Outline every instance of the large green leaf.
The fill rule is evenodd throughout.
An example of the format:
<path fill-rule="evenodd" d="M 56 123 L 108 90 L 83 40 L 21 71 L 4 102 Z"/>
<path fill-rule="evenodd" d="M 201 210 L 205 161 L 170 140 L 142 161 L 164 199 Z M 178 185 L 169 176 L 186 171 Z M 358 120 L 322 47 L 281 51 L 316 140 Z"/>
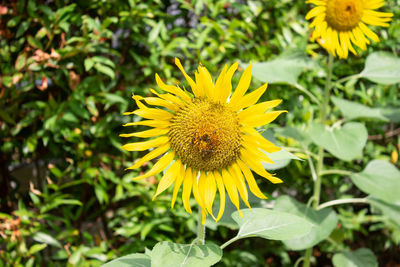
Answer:
<path fill-rule="evenodd" d="M 203 245 L 187 244 L 178 244 L 170 242 L 164 241 L 156 244 L 151 253 L 151 266 L 154 267 L 166 266 L 197 267 L 205 267 L 210 266 L 220 261 L 222 254 L 222 250 L 216 245 L 211 243 Z"/>
<path fill-rule="evenodd" d="M 144 254 L 134 253 L 136 254 L 132 254 L 118 258 L 103 265 L 101 266 L 104 267 L 150 267 L 151 265 L 151 261 L 149 256 Z"/>
<path fill-rule="evenodd" d="M 252 209 L 246 209 L 242 210 L 244 217 L 240 216 L 238 211 L 232 214 L 232 218 L 237 222 L 240 228 L 236 238 L 237 239 L 254 236 L 275 240 L 285 240 L 294 238 L 305 235 L 310 231 L 311 225 L 308 221 L 295 215 L 280 211 L 258 208 L 254 208 Z"/>
<path fill-rule="evenodd" d="M 297 140 L 299 143 L 306 147 L 311 143 L 311 140 L 308 134 L 302 129 L 295 127 L 285 126 L 287 127 L 279 128 L 275 129 L 276 133 L 280 135 Z"/>
<path fill-rule="evenodd" d="M 376 52 L 369 55 L 366 60 L 365 67 L 359 76 L 366 78 L 374 82 L 384 84 L 391 84 L 400 82 L 400 59 L 394 55 L 390 53 L 386 52 Z"/>
<path fill-rule="evenodd" d="M 294 199 L 288 196 L 282 196 L 276 201 L 275 206 L 275 210 L 283 211 L 292 214 L 299 216 L 308 221 L 312 226 L 310 232 L 305 235 L 301 236 L 297 238 L 283 241 L 286 246 L 292 250 L 302 250 L 313 246 L 326 239 L 336 227 L 338 221 L 338 217 L 335 211 L 329 208 L 322 209 L 317 211 L 311 208 L 304 204 L 300 203 Z"/>
<path fill-rule="evenodd" d="M 280 57 L 270 61 L 257 63 L 253 63 L 252 75 L 257 79 L 263 82 L 274 83 L 285 83 L 293 85 L 297 83 L 297 78 L 304 70 L 309 69 L 315 68 L 316 66 L 315 62 L 302 54 L 297 54 L 295 55 L 289 55 L 284 57 Z M 243 67 L 247 67 L 248 64 L 243 64 Z"/>
<path fill-rule="evenodd" d="M 386 161 L 380 160 L 374 160 L 369 162 L 367 166 L 363 171 L 359 173 L 355 173 L 350 176 L 353 182 L 359 189 L 373 197 L 380 199 L 389 203 L 395 203 L 400 204 L 400 171 L 396 169 L 394 165 Z"/>
<path fill-rule="evenodd" d="M 354 251 L 350 252 L 348 252 L 348 251 L 335 254 L 332 259 L 333 265 L 336 267 L 377 267 L 378 265 L 377 261 L 375 256 L 371 250 L 366 248 L 361 248 Z"/>
<path fill-rule="evenodd" d="M 389 218 L 400 227 L 400 204 L 388 203 L 382 200 L 376 198 L 370 197 L 369 196 L 368 200 L 371 205 L 377 208 L 382 211 L 383 214 Z"/>
<path fill-rule="evenodd" d="M 376 119 L 384 121 L 388 121 L 388 117 L 387 119 L 382 113 L 381 109 L 368 107 L 359 103 L 350 101 L 332 96 L 331 98 L 333 102 L 340 110 L 344 117 L 350 119 L 365 118 Z"/>
<path fill-rule="evenodd" d="M 264 152 L 270 159 L 274 161 L 274 163 L 273 164 L 269 163 L 262 163 L 265 169 L 270 170 L 274 170 L 283 168 L 289 164 L 292 159 L 298 160 L 302 160 L 295 155 L 283 149 L 281 149 L 281 150 L 277 152 L 271 153 Z"/>
<path fill-rule="evenodd" d="M 332 128 L 328 128 L 323 125 L 315 123 L 312 123 L 309 128 L 309 134 L 314 143 L 321 146 L 332 154 L 336 157 L 343 160 L 350 161 L 356 158 L 361 157 L 363 149 L 366 143 L 368 135 L 366 128 L 363 124 L 355 122 L 345 123 L 342 127 Z"/>

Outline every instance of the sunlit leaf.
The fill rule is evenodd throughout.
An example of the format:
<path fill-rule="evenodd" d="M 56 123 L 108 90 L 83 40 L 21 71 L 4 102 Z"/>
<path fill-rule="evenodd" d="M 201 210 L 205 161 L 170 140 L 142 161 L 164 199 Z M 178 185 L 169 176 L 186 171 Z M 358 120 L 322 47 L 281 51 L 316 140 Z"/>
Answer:
<path fill-rule="evenodd" d="M 389 218 L 400 227 L 400 203 L 394 204 L 396 203 L 389 203 L 379 199 L 371 197 L 368 197 L 368 202 L 373 206 L 377 208 L 382 211 L 383 214 Z"/>
<path fill-rule="evenodd" d="M 240 227 L 236 238 L 255 237 L 260 237 L 273 240 L 285 240 L 298 237 L 308 233 L 311 228 L 311 224 L 306 220 L 295 215 L 280 211 L 258 208 L 250 209 L 242 209 L 243 217 L 240 216 L 238 211 L 232 214 L 232 218 L 237 222 Z"/>
<path fill-rule="evenodd" d="M 216 245 L 211 243 L 203 245 L 187 244 L 178 244 L 164 241 L 156 244 L 151 253 L 151 266 L 154 267 L 175 266 L 188 267 L 204 267 L 211 266 L 220 261 L 222 254 L 222 250 Z"/>
<path fill-rule="evenodd" d="M 151 261 L 149 256 L 144 254 L 134 253 L 136 254 L 130 254 L 126 256 L 120 257 L 101 266 L 103 267 L 148 267 L 152 266 Z"/>
<path fill-rule="evenodd" d="M 375 119 L 384 121 L 388 121 L 388 119 L 384 116 L 383 115 L 380 109 L 368 107 L 359 103 L 350 101 L 332 96 L 331 98 L 334 104 L 338 107 L 345 118 L 351 119 L 364 118 Z"/>
<path fill-rule="evenodd" d="M 366 60 L 365 67 L 359 76 L 366 78 L 374 82 L 384 84 L 391 84 L 400 82 L 400 58 L 399 58 L 392 54 L 387 52 L 374 52 L 368 56 Z"/>
<path fill-rule="evenodd" d="M 316 67 L 315 62 L 311 59 L 301 54 L 297 55 L 291 55 L 277 58 L 273 60 L 265 62 L 253 63 L 252 75 L 257 79 L 263 82 L 274 83 L 285 83 L 293 85 L 297 83 L 297 79 L 300 74 L 304 71 L 308 69 L 312 69 Z M 243 67 L 247 67 L 249 64 L 242 64 Z"/>
<path fill-rule="evenodd" d="M 380 160 L 374 160 L 369 162 L 365 169 L 361 172 L 355 173 L 350 176 L 353 182 L 359 189 L 373 197 L 380 199 L 389 203 L 395 203 L 400 204 L 400 172 L 395 166 L 390 163 L 386 161 Z"/>
<path fill-rule="evenodd" d="M 363 124 L 354 122 L 344 124 L 342 127 L 332 128 L 328 128 L 323 125 L 315 123 L 312 123 L 309 128 L 309 134 L 314 143 L 321 146 L 332 154 L 336 157 L 343 160 L 350 161 L 356 158 L 360 158 L 362 155 L 362 151 L 366 143 L 368 135 L 366 128 Z"/>
<path fill-rule="evenodd" d="M 317 211 L 306 205 L 299 202 L 292 198 L 288 196 L 282 196 L 275 202 L 275 210 L 283 211 L 300 217 L 307 221 L 312 225 L 310 232 L 302 236 L 288 240 L 283 241 L 288 248 L 292 250 L 302 250 L 313 246 L 319 243 L 327 238 L 336 227 L 338 221 L 338 217 L 335 211 L 329 208 L 322 209 Z"/>
<path fill-rule="evenodd" d="M 332 259 L 332 264 L 333 262 L 334 267 L 377 267 L 378 265 L 377 260 L 375 256 L 371 250 L 366 248 L 361 248 L 351 252 L 347 251 L 335 254 Z"/>

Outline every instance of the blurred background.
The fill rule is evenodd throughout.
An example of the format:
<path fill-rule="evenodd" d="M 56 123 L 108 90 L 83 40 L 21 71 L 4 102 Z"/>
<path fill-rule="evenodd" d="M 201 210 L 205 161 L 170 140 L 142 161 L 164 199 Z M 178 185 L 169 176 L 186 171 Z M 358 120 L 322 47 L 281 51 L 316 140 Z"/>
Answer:
<path fill-rule="evenodd" d="M 149 88 L 155 88 L 155 72 L 170 84 L 184 84 L 182 75 L 174 65 L 174 57 L 180 58 L 187 72 L 192 75 L 200 61 L 216 77 L 224 65 L 239 61 L 243 63 L 272 60 L 278 56 L 308 57 L 316 62 L 315 67 L 300 74 L 299 82 L 320 97 L 324 79 L 325 52 L 315 43 L 310 43 L 308 25 L 304 18 L 310 7 L 304 1 L 186 0 L 157 1 L 113 0 L 108 1 L 86 0 L 10 0 L 0 2 L 0 248 L 0 266 L 97 266 L 116 257 L 150 248 L 159 241 L 168 240 L 178 243 L 190 243 L 195 236 L 196 217 L 185 212 L 180 201 L 170 210 L 170 192 L 151 202 L 158 176 L 139 182 L 131 182 L 131 178 L 146 170 L 148 165 L 137 171 L 124 171 L 142 153 L 126 153 L 119 148 L 128 141 L 120 138 L 118 134 L 136 131 L 140 128 L 125 129 L 122 125 L 136 118 L 121 115 L 136 108 L 131 94 L 150 95 Z M 381 266 L 400 266 L 400 231 L 398 227 L 381 222 L 366 206 L 339 206 L 339 223 L 328 240 L 313 251 L 321 266 L 330 266 L 332 252 L 337 245 L 348 248 L 369 247 L 374 251 Z M 247 238 L 228 247 L 219 266 L 291 266 L 304 252 L 287 250 L 281 242 Z M 399 121 L 387 122 L 365 121 L 370 136 L 362 159 L 349 162 L 326 161 L 333 167 L 359 171 L 372 159 L 386 159 L 398 167 Z M 270 137 L 286 126 L 303 127 L 316 116 L 317 107 L 304 95 L 291 85 L 279 83 L 270 85 L 262 100 L 283 99 L 280 108 L 288 110 L 288 114 L 279 118 L 269 130 Z M 384 9 L 396 14 L 390 28 L 377 30 L 382 42 L 373 44 L 364 52 L 347 60 L 336 61 L 335 78 L 361 72 L 368 53 L 379 50 L 400 54 L 400 4 L 398 0 L 388 0 Z M 288 161 L 274 172 L 286 182 L 278 187 L 260 179 L 260 186 L 273 200 L 276 196 L 288 194 L 306 202 L 312 193 L 312 181 L 306 161 Z M 400 107 L 398 85 L 378 85 L 364 81 L 351 81 L 345 88 L 334 90 L 337 96 L 354 100 L 366 105 Z M 324 182 L 323 201 L 347 194 L 365 196 L 344 177 L 330 176 Z M 210 222 L 206 239 L 220 244 L 235 234 L 228 215 L 219 225 Z M 295 140 L 274 135 L 280 145 L 295 148 L 300 146 Z M 255 88 L 262 83 L 255 78 L 250 88 Z M 237 73 L 233 80 L 234 87 L 241 75 Z"/>

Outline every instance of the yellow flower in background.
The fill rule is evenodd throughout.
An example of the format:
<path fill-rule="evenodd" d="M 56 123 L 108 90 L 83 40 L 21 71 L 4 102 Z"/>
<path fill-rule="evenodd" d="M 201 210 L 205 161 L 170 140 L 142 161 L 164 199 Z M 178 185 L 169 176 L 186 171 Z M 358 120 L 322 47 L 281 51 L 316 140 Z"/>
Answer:
<path fill-rule="evenodd" d="M 384 0 L 309 0 L 305 2 L 317 5 L 305 15 L 307 20 L 314 19 L 309 27 L 315 28 L 312 35 L 312 39 L 317 39 L 322 46 L 330 53 L 341 58 L 347 58 L 349 49 L 355 56 L 357 53 L 351 44 L 354 44 L 363 50 L 366 50 L 366 46 L 371 43 L 367 38 L 379 43 L 379 37 L 366 25 L 370 25 L 388 27 L 393 13 L 378 12 L 373 10 L 380 8 L 384 5 Z"/>
<path fill-rule="evenodd" d="M 133 179 L 138 180 L 155 175 L 166 169 L 159 183 L 154 198 L 174 184 L 171 207 L 173 207 L 179 190 L 182 185 L 182 198 L 184 206 L 187 212 L 191 213 L 189 199 L 192 193 L 196 201 L 202 210 L 203 222 L 209 213 L 214 219 L 219 220 L 223 214 L 225 206 L 225 191 L 239 211 L 239 197 L 250 208 L 246 183 L 253 194 L 260 198 L 266 198 L 259 188 L 253 176 L 252 171 L 269 180 L 273 183 L 282 183 L 280 179 L 268 173 L 260 162 L 274 163 L 262 150 L 271 153 L 281 149 L 265 139 L 255 128 L 270 123 L 280 114 L 286 111 L 267 111 L 278 105 L 282 100 L 273 100 L 255 104 L 267 88 L 266 84 L 246 95 L 251 79 L 251 63 L 244 71 L 233 94 L 231 80 L 238 66 L 237 62 L 228 69 L 226 65 L 214 84 L 211 76 L 206 68 L 202 66 L 198 67 L 194 80 L 187 75 L 178 58 L 174 61 L 182 72 L 190 86 L 193 94 L 183 90 L 177 86 L 166 85 L 156 73 L 156 82 L 165 93 L 157 93 L 154 89 L 150 90 L 158 97 L 149 97 L 133 96 L 139 109 L 124 115 L 136 114 L 147 120 L 124 124 L 124 126 L 142 125 L 154 128 L 145 131 L 120 135 L 124 137 L 156 138 L 146 141 L 125 144 L 122 148 L 128 151 L 142 151 L 155 148 L 127 169 L 137 169 L 145 163 L 157 157 L 162 156 L 148 172 Z M 213 203 L 218 190 L 220 198 L 220 208 L 218 214 L 215 218 L 212 211 Z M 147 107 L 144 102 L 148 105 L 155 107 Z"/>

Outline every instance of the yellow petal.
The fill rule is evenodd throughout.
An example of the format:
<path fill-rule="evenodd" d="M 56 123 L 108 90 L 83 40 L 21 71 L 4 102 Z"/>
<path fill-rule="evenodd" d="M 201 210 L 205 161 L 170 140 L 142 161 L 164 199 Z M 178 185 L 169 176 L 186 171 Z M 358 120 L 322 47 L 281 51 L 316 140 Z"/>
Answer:
<path fill-rule="evenodd" d="M 223 169 L 222 172 L 222 178 L 227 192 L 232 202 L 236 207 L 239 211 L 241 214 L 239 200 L 237 189 L 234 180 L 230 174 L 227 170 Z"/>
<path fill-rule="evenodd" d="M 234 180 L 239 193 L 244 203 L 250 208 L 251 208 L 249 203 L 248 200 L 248 193 L 244 179 L 242 174 L 237 164 L 234 164 L 229 167 L 229 171 L 231 175 Z"/>
<path fill-rule="evenodd" d="M 192 89 L 193 92 L 196 97 L 200 97 L 202 95 L 201 92 L 202 91 L 196 84 L 186 73 L 179 59 L 177 58 L 175 58 L 175 63 L 181 71 L 187 81 Z"/>
<path fill-rule="evenodd" d="M 141 108 L 146 108 L 146 106 L 142 103 L 139 101 L 143 100 L 143 97 L 138 95 L 132 95 L 132 97 L 135 101 L 138 107 Z"/>
<path fill-rule="evenodd" d="M 199 180 L 199 188 L 200 194 L 204 202 L 206 209 L 211 215 L 215 220 L 214 214 L 213 216 L 212 208 L 216 193 L 217 188 L 216 187 L 215 179 L 213 174 L 210 170 L 207 175 L 203 175 L 206 177 L 203 180 Z"/>
<path fill-rule="evenodd" d="M 229 102 L 229 106 L 233 107 L 233 106 L 237 105 L 243 96 L 247 91 L 250 85 L 251 79 L 252 65 L 251 61 L 249 65 L 246 69 L 245 69 L 234 92 Z"/>
<path fill-rule="evenodd" d="M 160 98 L 165 100 L 171 102 L 180 107 L 182 107 L 184 106 L 184 102 L 179 98 L 171 94 L 161 94 L 157 93 L 154 89 L 150 89 L 151 92 L 156 95 Z"/>
<path fill-rule="evenodd" d="M 245 127 L 241 128 L 241 131 L 248 134 L 249 135 L 242 135 L 243 141 L 251 143 L 269 153 L 271 153 L 276 152 L 281 150 L 281 148 L 276 146 L 276 145 L 266 139 L 253 128 L 249 127 Z"/>
<path fill-rule="evenodd" d="M 269 112 L 261 114 L 257 114 L 250 116 L 247 117 L 241 120 L 241 124 L 248 127 L 257 127 L 262 126 L 268 124 L 273 121 L 281 114 L 286 112 L 288 111 L 271 111 L 273 112 Z"/>
<path fill-rule="evenodd" d="M 182 199 L 184 206 L 185 210 L 189 213 L 191 214 L 192 212 L 189 201 L 192 189 L 193 178 L 191 177 L 193 176 L 192 171 L 190 167 L 189 166 L 186 170 L 185 175 L 183 182 L 183 186 Z"/>
<path fill-rule="evenodd" d="M 159 106 L 164 107 L 168 109 L 174 111 L 178 111 L 180 108 L 178 106 L 171 102 L 164 99 L 163 99 L 156 97 L 147 97 L 144 99 L 147 104 L 155 106 Z"/>
<path fill-rule="evenodd" d="M 214 97 L 214 85 L 211 76 L 206 68 L 202 66 L 200 66 L 198 67 L 198 71 L 199 72 L 195 73 L 196 83 L 199 87 L 203 89 L 202 91 L 201 89 L 202 96 L 206 95 L 209 99 L 213 99 Z"/>
<path fill-rule="evenodd" d="M 201 212 L 202 210 L 202 225 L 204 225 L 206 220 L 207 214 L 207 212 L 205 208 L 202 208 Z"/>
<path fill-rule="evenodd" d="M 170 139 L 166 136 L 162 136 L 155 139 L 147 141 L 142 142 L 130 143 L 127 144 L 121 147 L 123 149 L 129 151 L 141 151 L 161 145 L 167 143 L 169 140 Z"/>
<path fill-rule="evenodd" d="M 243 161 L 239 160 L 238 159 L 237 163 L 244 175 L 250 190 L 253 194 L 259 198 L 264 199 L 268 198 L 263 194 L 259 188 L 251 171 L 250 170 Z"/>
<path fill-rule="evenodd" d="M 147 138 L 156 136 L 160 136 L 168 133 L 169 129 L 167 128 L 155 128 L 148 130 L 139 132 L 127 134 L 121 134 L 118 136 L 123 137 L 134 137 Z"/>
<path fill-rule="evenodd" d="M 225 189 L 223 180 L 219 171 L 215 171 L 214 174 L 214 175 L 218 189 L 220 198 L 220 208 L 216 219 L 214 220 L 219 221 L 222 216 L 224 212 L 225 206 Z"/>
<path fill-rule="evenodd" d="M 143 121 L 127 123 L 122 126 L 133 126 L 140 125 L 154 127 L 161 128 L 165 128 L 170 126 L 172 124 L 168 121 L 162 120 L 143 120 Z"/>
<path fill-rule="evenodd" d="M 181 164 L 180 172 L 175 181 L 174 187 L 173 194 L 171 202 L 171 208 L 173 208 L 176 200 L 179 189 L 181 186 L 185 176 L 185 168 L 183 164 Z"/>
<path fill-rule="evenodd" d="M 158 86 L 163 90 L 170 93 L 180 97 L 186 102 L 191 102 L 191 99 L 189 95 L 179 88 L 175 86 L 170 85 L 166 85 L 156 73 L 156 81 Z"/>
<path fill-rule="evenodd" d="M 261 163 L 255 160 L 251 157 L 248 157 L 247 153 L 246 155 L 241 155 L 241 160 L 247 164 L 251 169 L 259 175 L 267 179 L 273 183 L 280 183 L 284 182 L 282 180 L 278 178 L 273 176 L 267 172 L 264 168 Z"/>
<path fill-rule="evenodd" d="M 133 112 L 135 114 L 142 117 L 147 119 L 164 120 L 170 120 L 173 116 L 173 114 L 172 114 L 167 111 L 159 109 L 151 108 L 148 108 L 144 109 L 139 109 Z"/>
<path fill-rule="evenodd" d="M 360 28 L 364 34 L 368 36 L 368 37 L 376 42 L 379 42 L 379 37 L 363 23 L 361 22 L 360 21 L 359 26 Z"/>
<path fill-rule="evenodd" d="M 277 100 L 273 100 L 259 103 L 255 105 L 251 106 L 246 109 L 239 112 L 238 116 L 240 120 L 246 119 L 247 117 L 252 116 L 259 114 L 261 114 L 265 112 L 269 109 L 273 108 L 280 104 L 283 101 L 279 99 Z"/>
<path fill-rule="evenodd" d="M 308 12 L 305 18 L 307 20 L 308 20 L 322 13 L 325 13 L 326 9 L 326 7 L 324 6 L 318 6 L 316 7 L 315 7 Z"/>
<path fill-rule="evenodd" d="M 180 168 L 182 164 L 181 163 L 179 159 L 172 164 L 164 174 L 160 181 L 159 182 L 155 195 L 153 197 L 153 202 L 157 196 L 163 192 L 173 184 L 176 178 L 180 173 Z"/>
<path fill-rule="evenodd" d="M 251 144 L 245 143 L 247 144 L 243 144 L 243 146 L 240 151 L 242 157 L 250 157 L 254 160 L 256 161 L 260 161 L 271 164 L 274 164 L 274 162 L 263 152 L 259 150 L 256 146 L 252 146 Z"/>
<path fill-rule="evenodd" d="M 171 163 L 174 158 L 175 155 L 174 152 L 169 152 L 171 153 L 166 154 L 158 160 L 158 161 L 150 170 L 150 171 L 145 174 L 132 179 L 133 180 L 138 180 L 146 178 L 157 174 L 163 170 Z"/>
<path fill-rule="evenodd" d="M 168 143 L 165 144 L 153 150 L 144 156 L 133 165 L 126 169 L 134 169 L 138 168 L 144 164 L 144 163 L 149 161 L 168 151 L 169 147 L 170 149 L 170 144 Z"/>
<path fill-rule="evenodd" d="M 267 88 L 268 84 L 266 82 L 265 84 L 254 91 L 246 95 L 240 99 L 236 105 L 232 106 L 232 108 L 236 111 L 238 111 L 249 106 L 253 105 L 258 101 L 261 96 L 265 91 Z"/>
<path fill-rule="evenodd" d="M 225 83 L 224 83 L 227 70 L 227 65 L 225 65 L 219 76 L 216 81 L 215 88 L 214 100 L 222 102 L 221 99 L 220 99 L 223 93 L 223 90 L 225 90 L 224 85 L 225 87 Z"/>
<path fill-rule="evenodd" d="M 203 171 L 200 171 L 200 175 L 198 175 L 198 171 L 197 170 L 193 170 L 192 181 L 193 194 L 195 198 L 196 201 L 200 207 L 205 209 L 206 208 L 203 200 L 199 190 L 199 184 L 200 182 L 204 182 L 205 178 L 205 175 Z"/>

